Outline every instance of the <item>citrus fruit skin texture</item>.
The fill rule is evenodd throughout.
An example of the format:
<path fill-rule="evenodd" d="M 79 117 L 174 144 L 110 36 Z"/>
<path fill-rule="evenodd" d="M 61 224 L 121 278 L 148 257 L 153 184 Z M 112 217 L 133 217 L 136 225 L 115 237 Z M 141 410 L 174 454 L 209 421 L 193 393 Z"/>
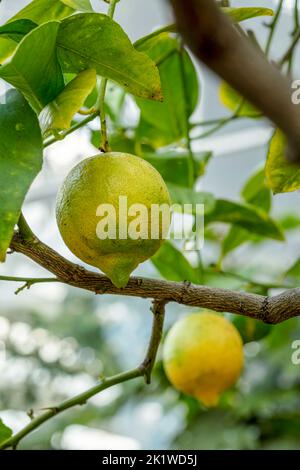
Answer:
<path fill-rule="evenodd" d="M 171 204 L 167 188 L 161 176 L 154 167 L 141 158 L 126 153 L 112 152 L 94 156 L 84 160 L 74 167 L 65 179 L 57 197 L 56 216 L 59 229 L 65 243 L 74 254 L 83 261 L 98 268 L 106 274 L 116 287 L 124 287 L 128 282 L 130 274 L 139 264 L 152 256 L 159 248 L 163 242 L 161 226 L 161 221 L 159 227 L 159 236 L 155 239 L 130 238 L 124 239 L 119 239 L 119 196 L 127 196 L 127 204 L 129 209 L 132 204 L 144 204 L 148 211 L 148 229 L 150 234 L 151 226 L 150 208 L 152 204 Z M 103 204 L 111 204 L 116 210 L 116 238 L 100 239 L 97 235 L 97 225 L 101 219 L 97 214 L 98 207 Z M 129 226 L 132 217 L 128 217 L 127 222 Z"/>
<path fill-rule="evenodd" d="M 208 407 L 217 405 L 221 393 L 232 386 L 237 380 L 241 373 L 243 365 L 243 346 L 241 338 L 236 328 L 222 316 L 208 312 L 199 312 L 188 316 L 174 324 L 167 336 L 164 344 L 163 359 L 166 375 L 175 388 L 198 399 Z"/>

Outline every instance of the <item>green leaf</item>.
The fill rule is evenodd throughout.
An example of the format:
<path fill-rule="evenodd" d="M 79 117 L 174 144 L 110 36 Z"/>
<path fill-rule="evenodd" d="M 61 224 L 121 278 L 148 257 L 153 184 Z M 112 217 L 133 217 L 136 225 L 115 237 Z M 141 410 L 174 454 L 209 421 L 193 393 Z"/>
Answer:
<path fill-rule="evenodd" d="M 160 131 L 165 137 L 165 142 L 169 143 L 177 141 L 186 135 L 188 131 L 187 126 L 187 119 L 193 112 L 198 102 L 199 85 L 196 70 L 187 52 L 182 52 L 177 39 L 170 37 L 168 33 L 163 33 L 143 43 L 138 49 L 148 54 L 155 62 L 158 66 L 160 74 L 164 99 L 162 103 L 152 102 L 138 99 L 137 103 L 141 111 L 141 119 Z"/>
<path fill-rule="evenodd" d="M 270 191 L 265 184 L 264 168 L 258 168 L 250 177 L 244 186 L 241 192 L 241 195 L 245 202 L 257 207 L 263 210 L 267 213 L 269 213 L 271 206 L 271 195 Z M 228 253 L 244 243 L 248 241 L 257 241 L 257 235 L 253 235 L 253 233 L 234 225 L 231 227 L 222 244 L 222 257 L 226 256 Z"/>
<path fill-rule="evenodd" d="M 62 21 L 59 31 L 57 43 L 59 47 L 59 58 L 64 72 L 78 73 L 88 68 L 94 68 L 99 75 L 112 80 L 122 85 L 128 92 L 141 97 L 157 100 L 162 99 L 159 74 L 155 65 L 146 54 L 136 51 L 125 33 L 120 26 L 106 15 L 94 13 L 86 13 L 72 16 Z"/>
<path fill-rule="evenodd" d="M 10 22 L 21 19 L 28 19 L 40 25 L 46 22 L 53 20 L 59 20 L 64 18 L 74 13 L 74 9 L 69 7 L 65 5 L 59 0 L 34 0 L 21 10 L 8 21 Z"/>
<path fill-rule="evenodd" d="M 79 11 L 83 11 L 92 12 L 93 10 L 92 6 L 91 5 L 90 0 L 60 0 L 62 3 L 75 10 Z"/>
<path fill-rule="evenodd" d="M 214 211 L 215 205 L 215 201 L 214 197 L 211 193 L 205 192 L 197 192 L 192 189 L 183 187 L 169 183 L 167 184 L 171 199 L 173 204 L 178 204 L 182 206 L 185 205 L 190 204 L 193 206 L 190 214 L 196 215 L 196 205 L 204 205 L 204 213 L 208 214 Z"/>
<path fill-rule="evenodd" d="M 219 93 L 220 100 L 222 104 L 233 112 L 239 109 L 238 114 L 239 116 L 243 116 L 251 118 L 256 118 L 260 117 L 259 111 L 250 103 L 246 101 L 241 107 L 241 104 L 243 99 L 241 95 L 237 92 L 229 85 L 225 82 L 222 82 L 220 86 Z M 239 108 L 240 105 L 240 110 Z"/>
<path fill-rule="evenodd" d="M 12 430 L 4 424 L 2 420 L 0 418 L 0 445 L 12 436 Z"/>
<path fill-rule="evenodd" d="M 59 20 L 74 13 L 74 10 L 62 4 L 60 0 L 34 0 L 21 10 L 7 22 L 9 23 L 25 19 L 30 20 L 39 25 L 52 20 Z M 16 48 L 17 43 L 10 39 L 0 38 L 0 63 L 2 63 L 11 56 Z"/>
<path fill-rule="evenodd" d="M 21 19 L 13 22 L 8 23 L 0 27 L 0 35 L 1 37 L 5 37 L 11 39 L 16 42 L 20 42 L 23 37 L 31 31 L 37 27 L 37 24 L 30 20 L 26 19 Z"/>
<path fill-rule="evenodd" d="M 268 8 L 256 7 L 245 7 L 237 8 L 227 7 L 223 7 L 222 9 L 224 13 L 228 15 L 233 22 L 239 22 L 256 17 L 263 16 L 273 16 L 274 14 L 273 10 Z"/>
<path fill-rule="evenodd" d="M 264 168 L 258 168 L 250 177 L 242 190 L 241 195 L 246 202 L 256 206 L 268 213 L 270 212 L 271 206 L 271 192 L 267 187 L 265 181 L 265 175 Z"/>
<path fill-rule="evenodd" d="M 294 281 L 299 282 L 300 280 L 300 257 L 295 264 L 288 270 L 286 274 L 286 278 L 291 279 Z"/>
<path fill-rule="evenodd" d="M 38 112 L 46 105 L 55 98 L 64 86 L 63 76 L 56 55 L 56 39 L 59 26 L 59 22 L 50 22 L 40 26 L 25 36 L 18 46 L 15 53 L 8 63 L 0 68 L 0 77 L 11 84 L 22 92 L 34 109 Z"/>
<path fill-rule="evenodd" d="M 169 150 L 159 153 L 145 153 L 141 155 L 159 171 L 165 181 L 172 183 L 179 186 L 188 187 L 189 185 L 189 154 L 186 152 L 177 152 L 173 150 Z M 204 174 L 206 166 L 208 163 L 212 155 L 209 151 L 204 153 L 194 154 L 195 164 L 195 178 Z"/>
<path fill-rule="evenodd" d="M 227 234 L 222 243 L 222 259 L 229 253 L 244 243 L 253 239 L 253 234 L 246 230 L 238 226 L 234 225 L 229 229 L 229 230 Z"/>
<path fill-rule="evenodd" d="M 4 261 L 7 250 L 13 234 L 14 227 L 18 220 L 22 204 L 26 194 L 32 182 L 40 170 L 42 166 L 43 147 L 41 134 L 38 121 L 36 115 L 21 94 L 16 90 L 10 90 L 2 98 L 1 102 L 5 99 L 5 104 L 0 104 L 0 261 Z"/>
<path fill-rule="evenodd" d="M 90 69 L 80 73 L 79 75 L 69 82 L 60 94 L 50 103 L 44 108 L 40 114 L 39 118 L 42 131 L 45 135 L 52 130 L 60 131 L 68 129 L 71 125 L 71 122 L 73 117 L 83 105 L 86 99 L 95 87 L 96 81 L 96 73 L 94 69 Z"/>
<path fill-rule="evenodd" d="M 265 171 L 267 186 L 272 190 L 274 194 L 292 192 L 300 189 L 300 170 L 299 165 L 290 163 L 287 161 L 286 154 L 286 139 L 284 135 L 280 130 L 276 130 L 271 140 L 267 158 Z"/>
<path fill-rule="evenodd" d="M 158 251 L 151 259 L 152 263 L 164 278 L 171 281 L 187 281 L 195 283 L 199 283 L 199 276 L 196 269 L 192 267 L 188 261 L 182 253 L 173 245 L 169 242 L 166 241 L 161 247 Z"/>
<path fill-rule="evenodd" d="M 243 204 L 225 200 L 217 200 L 215 209 L 212 213 L 207 215 L 205 219 L 206 223 L 216 222 L 220 222 L 234 224 L 255 234 L 281 241 L 284 240 L 284 236 L 279 226 L 271 219 L 269 215 L 255 207 L 248 204 L 243 205 Z"/>

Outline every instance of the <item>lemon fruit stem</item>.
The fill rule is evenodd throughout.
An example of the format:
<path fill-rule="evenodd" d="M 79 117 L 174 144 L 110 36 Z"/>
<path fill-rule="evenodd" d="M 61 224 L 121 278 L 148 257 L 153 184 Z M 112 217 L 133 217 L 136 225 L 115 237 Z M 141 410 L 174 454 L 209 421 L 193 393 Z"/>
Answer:
<path fill-rule="evenodd" d="M 99 89 L 99 96 L 97 101 L 96 108 L 98 110 L 100 119 L 100 130 L 101 138 L 99 150 L 104 153 L 111 151 L 109 144 L 108 137 L 106 116 L 105 107 L 105 99 L 107 84 L 108 80 L 106 78 L 102 78 L 100 82 Z M 115 13 L 116 5 L 119 0 L 111 0 L 109 4 L 107 15 L 109 18 L 113 19 L 114 13 Z"/>

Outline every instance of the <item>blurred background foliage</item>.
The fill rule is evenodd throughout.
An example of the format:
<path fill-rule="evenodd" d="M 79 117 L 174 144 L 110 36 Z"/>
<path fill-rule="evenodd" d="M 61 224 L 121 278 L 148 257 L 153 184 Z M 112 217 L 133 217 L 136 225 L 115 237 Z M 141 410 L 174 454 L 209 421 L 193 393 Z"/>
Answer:
<path fill-rule="evenodd" d="M 240 97 L 205 70 L 201 70 L 186 53 L 181 56 L 181 43 L 167 32 L 138 43 L 137 48 L 146 52 L 159 66 L 166 101 L 162 104 L 132 98 L 115 85 L 109 84 L 106 103 L 109 120 L 110 143 L 113 149 L 136 153 L 151 162 L 161 173 L 167 182 L 174 202 L 203 202 L 205 206 L 205 246 L 201 252 L 185 251 L 184 243 L 167 242 L 151 261 L 136 270 L 141 275 L 249 291 L 265 295 L 278 293 L 285 287 L 299 286 L 300 276 L 300 228 L 299 193 L 274 197 L 265 185 L 264 166 L 268 145 L 273 130 L 247 103 L 240 107 Z M 95 397 L 86 405 L 67 412 L 51 420 L 23 441 L 20 449 L 82 449 L 86 448 L 107 449 L 300 449 L 300 365 L 292 362 L 293 342 L 300 339 L 300 319 L 293 319 L 275 327 L 227 313 L 244 339 L 246 360 L 244 372 L 235 389 L 224 394 L 218 408 L 209 410 L 193 399 L 178 393 L 167 382 L 159 355 L 150 386 L 146 387 L 139 379 L 110 389 Z M 16 431 L 29 420 L 25 410 L 31 413 L 59 402 L 93 385 L 99 376 L 107 376 L 137 365 L 144 355 L 151 327 L 150 301 L 108 296 L 97 296 L 59 284 L 37 285 L 14 296 L 13 292 L 19 285 L 1 283 L 0 291 L 0 418 Z M 75 260 L 58 236 L 54 214 L 55 195 L 62 179 L 73 165 L 85 156 L 95 154 L 99 139 L 97 124 L 93 124 L 48 149 L 43 173 L 37 178 L 26 201 L 25 214 L 38 236 L 70 259 Z M 117 18 L 134 41 L 171 19 L 164 2 L 158 0 L 142 8 L 140 0 L 119 3 Z M 1 274 L 25 276 L 46 275 L 41 269 L 19 255 L 13 255 L 1 269 Z M 293 26 L 292 8 L 283 12 L 273 54 L 280 56 L 289 43 L 289 32 Z M 192 310 L 176 305 L 167 305 L 166 332 L 176 319 Z M 260 18 L 248 22 L 263 44 L 268 31 Z M 4 20 L 28 2 L 4 2 L 1 7 Z M 260 0 L 261 7 L 277 7 L 279 3 Z M 93 106 L 95 98 L 92 92 L 86 103 L 87 107 Z M 190 146 L 185 144 L 189 129 L 191 133 Z M 246 6 L 257 6 L 257 2 L 248 0 Z M 192 180 L 190 170 L 191 151 L 193 155 Z M 234 6 L 244 6 L 245 2 L 235 1 Z M 295 56 L 295 75 L 298 70 Z"/>

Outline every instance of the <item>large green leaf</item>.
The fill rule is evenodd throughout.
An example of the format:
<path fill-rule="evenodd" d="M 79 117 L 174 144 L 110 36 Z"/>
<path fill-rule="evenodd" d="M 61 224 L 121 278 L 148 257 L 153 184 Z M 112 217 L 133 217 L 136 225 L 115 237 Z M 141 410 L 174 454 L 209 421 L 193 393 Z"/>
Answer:
<path fill-rule="evenodd" d="M 34 0 L 21 10 L 9 20 L 9 22 L 21 19 L 28 19 L 40 25 L 41 24 L 53 20 L 59 20 L 64 18 L 74 13 L 74 9 L 69 7 L 65 5 L 59 0 Z"/>
<path fill-rule="evenodd" d="M 4 25 L 0 27 L 0 35 L 1 37 L 5 37 L 11 39 L 16 42 L 20 42 L 23 37 L 31 31 L 37 27 L 37 24 L 30 20 L 26 19 L 22 19 L 7 23 Z"/>
<path fill-rule="evenodd" d="M 56 41 L 59 24 L 58 22 L 49 22 L 40 26 L 27 35 L 23 39 L 19 44 L 15 53 L 8 63 L 0 68 L 0 77 L 7 81 L 22 92 L 34 109 L 38 112 L 47 104 L 54 99 L 64 86 L 63 76 L 56 55 Z"/>
<path fill-rule="evenodd" d="M 165 279 L 173 281 L 187 281 L 195 283 L 199 283 L 199 276 L 197 270 L 193 267 L 191 265 L 185 257 L 174 245 L 169 242 L 164 242 L 164 243 L 155 255 L 150 259 L 156 268 Z"/>
<path fill-rule="evenodd" d="M 68 129 L 71 124 L 72 118 L 83 105 L 86 99 L 95 87 L 96 81 L 96 73 L 94 69 L 90 69 L 80 73 L 79 75 L 69 82 L 60 94 L 50 103 L 43 109 L 39 117 L 42 131 L 44 135 L 53 130 L 59 131 Z"/>
<path fill-rule="evenodd" d="M 286 139 L 284 135 L 280 130 L 276 130 L 271 140 L 267 158 L 266 166 L 265 170 L 267 185 L 272 190 L 274 194 L 281 193 L 292 192 L 300 189 L 300 170 L 299 165 L 290 163 L 287 161 L 286 154 Z"/>
<path fill-rule="evenodd" d="M 62 3 L 75 10 L 79 11 L 83 11 L 92 12 L 93 10 L 92 6 L 91 5 L 90 0 L 60 0 Z"/>
<path fill-rule="evenodd" d="M 18 220 L 23 202 L 25 196 L 32 182 L 40 170 L 42 165 L 43 146 L 41 134 L 38 121 L 36 115 L 22 95 L 16 90 L 10 90 L 1 98 L 0 112 L 0 261 L 4 261 L 6 253 L 8 247 L 13 233 L 14 227 Z"/>
<path fill-rule="evenodd" d="M 132 94 L 150 99 L 158 100 L 162 99 L 159 73 L 154 63 L 146 54 L 136 51 L 126 34 L 119 25 L 106 15 L 93 13 L 75 15 L 62 21 L 58 34 L 59 58 L 64 72 L 78 73 L 88 68 L 94 68 L 99 75 L 112 80 L 120 84 Z"/>
<path fill-rule="evenodd" d="M 21 10 L 8 21 L 8 23 L 26 19 L 31 21 L 39 25 L 51 20 L 59 20 L 74 13 L 74 9 L 66 6 L 59 0 L 34 0 Z M 2 63 L 12 55 L 16 47 L 16 39 L 12 40 L 13 39 L 0 38 L 0 63 Z"/>
<path fill-rule="evenodd" d="M 273 16 L 274 14 L 273 10 L 268 8 L 258 7 L 247 7 L 235 8 L 229 7 L 225 7 L 221 10 L 225 13 L 230 17 L 233 22 L 239 22 L 256 17 L 263 16 Z"/>
<path fill-rule="evenodd" d="M 291 280 L 295 282 L 300 282 L 300 258 L 299 258 L 294 265 L 290 267 L 286 274 L 286 278 Z"/>
<path fill-rule="evenodd" d="M 161 103 L 152 102 L 138 99 L 137 103 L 141 110 L 141 119 L 160 131 L 165 136 L 165 143 L 169 143 L 177 141 L 181 138 L 186 136 L 188 129 L 188 119 L 194 111 L 198 101 L 199 86 L 196 72 L 193 64 L 187 52 L 181 50 L 177 39 L 173 38 L 167 33 L 162 34 L 142 43 L 139 49 L 146 53 L 155 61 L 158 66 L 161 79 L 164 101 Z"/>
<path fill-rule="evenodd" d="M 196 205 L 203 205 L 204 213 L 207 214 L 211 213 L 215 207 L 215 201 L 214 197 L 211 193 L 205 192 L 197 192 L 192 189 L 183 187 L 169 183 L 167 184 L 171 199 L 173 204 L 178 204 L 182 206 L 190 204 L 192 205 L 191 214 L 196 215 Z"/>
<path fill-rule="evenodd" d="M 1 444 L 12 436 L 12 430 L 4 424 L 2 420 L 0 418 L 0 444 Z"/>
<path fill-rule="evenodd" d="M 206 223 L 216 222 L 220 222 L 234 224 L 255 234 L 278 240 L 285 240 L 282 232 L 278 225 L 273 221 L 267 213 L 255 207 L 248 204 L 242 204 L 225 200 L 217 200 L 215 208 L 213 212 L 207 215 L 205 219 Z"/>

